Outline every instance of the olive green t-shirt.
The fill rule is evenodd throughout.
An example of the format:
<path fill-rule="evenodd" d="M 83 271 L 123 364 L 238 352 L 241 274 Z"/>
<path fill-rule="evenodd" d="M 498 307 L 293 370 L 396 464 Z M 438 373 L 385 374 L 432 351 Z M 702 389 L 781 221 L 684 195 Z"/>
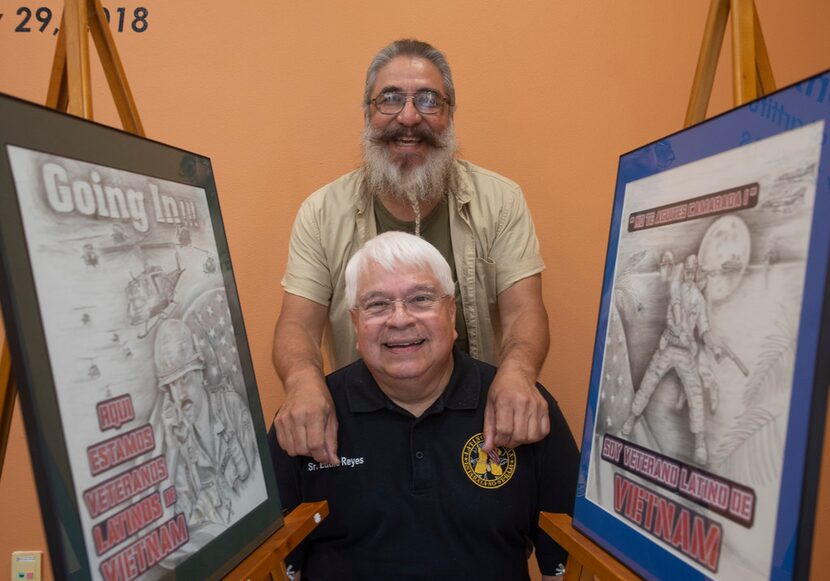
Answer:
<path fill-rule="evenodd" d="M 459 285 L 458 285 L 451 238 L 448 207 L 446 200 L 442 200 L 426 217 L 421 220 L 421 237 L 436 247 L 450 265 L 453 281 L 455 285 L 456 319 L 456 329 L 458 336 L 455 343 L 458 348 L 469 354 L 469 346 L 466 323 L 464 319 Z M 388 231 L 402 231 L 413 235 L 415 231 L 415 221 L 401 221 L 390 213 L 378 199 L 374 205 L 376 226 L 378 234 Z"/>

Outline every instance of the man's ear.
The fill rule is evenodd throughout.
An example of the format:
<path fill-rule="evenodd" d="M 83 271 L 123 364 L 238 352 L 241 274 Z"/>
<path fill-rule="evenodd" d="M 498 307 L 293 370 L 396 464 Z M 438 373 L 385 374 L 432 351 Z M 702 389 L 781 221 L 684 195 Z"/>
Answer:
<path fill-rule="evenodd" d="M 453 323 L 452 330 L 453 328 L 453 341 L 456 341 L 458 339 L 458 335 L 457 326 L 455 325 L 457 308 L 456 307 L 455 297 L 452 297 L 450 311 L 451 315 L 451 319 Z"/>

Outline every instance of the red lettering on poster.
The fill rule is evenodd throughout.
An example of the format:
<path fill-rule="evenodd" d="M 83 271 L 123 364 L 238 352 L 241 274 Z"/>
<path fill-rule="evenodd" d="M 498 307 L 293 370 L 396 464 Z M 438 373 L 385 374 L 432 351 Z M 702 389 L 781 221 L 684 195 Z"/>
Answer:
<path fill-rule="evenodd" d="M 126 547 L 121 551 L 101 563 L 100 571 L 105 581 L 132 581 L 157 564 L 187 542 L 189 537 L 185 518 L 183 514 L 178 514 Z"/>
<path fill-rule="evenodd" d="M 722 528 L 720 524 L 634 482 L 617 473 L 614 477 L 614 511 L 636 526 L 668 544 L 711 571 L 717 572 L 722 542 Z"/>
<path fill-rule="evenodd" d="M 104 482 L 83 492 L 83 497 L 91 517 L 95 518 L 107 511 L 163 481 L 169 476 L 164 456 L 159 456 L 144 463 L 111 478 Z"/>
<path fill-rule="evenodd" d="M 100 402 L 96 406 L 96 408 L 100 431 L 105 431 L 109 429 L 118 429 L 124 424 L 136 418 L 132 402 L 132 397 L 128 394 Z"/>
<path fill-rule="evenodd" d="M 93 527 L 92 534 L 97 555 L 101 555 L 124 541 L 163 516 L 163 510 L 160 493 L 156 492 L 144 498 Z"/>
<path fill-rule="evenodd" d="M 143 454 L 152 451 L 155 447 L 155 439 L 153 430 L 148 423 L 133 430 L 88 447 L 87 451 L 91 474 L 95 476 L 109 469 L 122 464 Z"/>

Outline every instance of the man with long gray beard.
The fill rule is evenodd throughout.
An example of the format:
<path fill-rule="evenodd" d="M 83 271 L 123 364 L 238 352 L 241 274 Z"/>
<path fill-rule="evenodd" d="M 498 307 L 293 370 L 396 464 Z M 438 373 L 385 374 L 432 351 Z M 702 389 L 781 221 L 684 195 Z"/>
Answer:
<path fill-rule="evenodd" d="M 397 230 L 417 234 L 435 246 L 450 264 L 455 284 L 457 346 L 476 358 L 499 366 L 488 396 L 483 429 L 485 451 L 539 441 L 550 432 L 547 403 L 534 386 L 549 346 L 548 318 L 541 297 L 541 272 L 544 268 L 532 220 L 518 184 L 456 157 L 453 115 L 456 104 L 452 74 L 443 54 L 427 43 L 410 39 L 392 42 L 375 56 L 367 71 L 364 98 L 363 166 L 314 192 L 301 206 L 292 230 L 281 312 L 275 328 L 273 362 L 286 390 L 286 399 L 275 419 L 280 444 L 288 454 L 311 456 L 317 461 L 337 465 L 337 420 L 324 378 L 321 344 L 325 332 L 329 361 L 335 370 L 359 358 L 345 294 L 344 272 L 348 260 L 366 241 L 385 231 Z"/>

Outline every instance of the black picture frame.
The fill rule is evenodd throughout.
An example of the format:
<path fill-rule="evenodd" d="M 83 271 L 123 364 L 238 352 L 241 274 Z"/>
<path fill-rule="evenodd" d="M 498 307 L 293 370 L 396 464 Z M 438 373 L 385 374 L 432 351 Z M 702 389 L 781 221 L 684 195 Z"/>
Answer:
<path fill-rule="evenodd" d="M 830 150 L 827 146 L 830 117 L 830 75 L 827 71 L 620 156 L 583 437 L 580 480 L 573 525 L 639 574 L 649 579 L 806 579 L 808 575 L 830 372 L 830 228 Z"/>
<path fill-rule="evenodd" d="M 211 163 L 206 157 L 0 94 L 0 298 L 54 573 L 59 578 L 220 579 L 282 524 L 282 513 Z"/>

